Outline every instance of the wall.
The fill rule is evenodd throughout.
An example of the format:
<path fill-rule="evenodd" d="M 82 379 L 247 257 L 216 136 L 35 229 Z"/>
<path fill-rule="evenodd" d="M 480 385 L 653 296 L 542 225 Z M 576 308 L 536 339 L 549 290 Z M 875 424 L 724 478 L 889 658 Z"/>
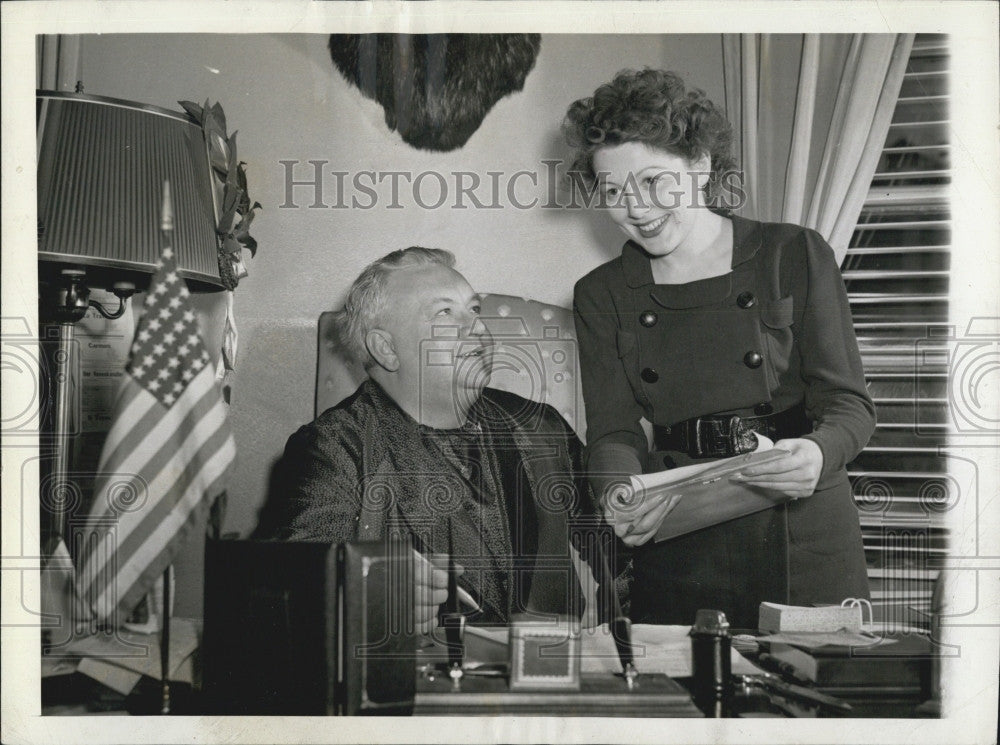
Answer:
<path fill-rule="evenodd" d="M 522 91 L 499 102 L 463 149 L 450 153 L 425 153 L 411 148 L 385 126 L 380 108 L 353 89 L 333 70 L 323 35 L 89 35 L 82 39 L 81 70 L 87 93 L 128 99 L 176 109 L 180 99 L 221 101 L 231 130 L 238 130 L 239 157 L 247 162 L 251 196 L 265 205 L 252 230 L 260 248 L 236 294 L 235 309 L 240 335 L 231 417 L 239 452 L 230 488 L 226 530 L 246 534 L 254 527 L 272 466 L 290 432 L 312 418 L 317 316 L 340 303 L 350 282 L 368 262 L 391 250 L 415 244 L 448 248 L 456 254 L 458 265 L 476 289 L 522 295 L 568 305 L 575 279 L 618 253 L 622 240 L 602 216 L 567 209 L 422 209 L 402 183 L 399 209 L 388 208 L 387 183 L 379 192 L 386 197 L 373 209 L 311 208 L 313 189 L 300 187 L 292 193 L 297 207 L 279 207 L 286 201 L 284 160 L 300 161 L 293 175 L 300 180 L 313 176 L 309 160 L 329 160 L 328 171 L 501 172 L 508 176 L 523 169 L 540 171 L 538 191 L 521 178 L 516 196 L 522 201 L 546 198 L 544 159 L 565 159 L 568 154 L 557 129 L 567 106 L 624 67 L 656 66 L 674 70 L 722 104 L 721 36 L 604 36 L 544 35 L 538 60 Z M 201 614 L 201 545 L 194 540 L 177 563 L 179 615 Z M 322 202 L 336 203 L 333 177 L 326 180 Z M 436 201 L 435 181 L 425 181 L 424 203 Z"/>

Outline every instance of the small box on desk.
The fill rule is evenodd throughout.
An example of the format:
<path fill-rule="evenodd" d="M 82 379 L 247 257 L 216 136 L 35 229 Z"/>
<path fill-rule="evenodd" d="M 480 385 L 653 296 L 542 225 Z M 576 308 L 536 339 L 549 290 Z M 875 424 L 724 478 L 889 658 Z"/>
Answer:
<path fill-rule="evenodd" d="M 514 615 L 509 633 L 510 663 L 510 690 L 558 689 L 563 690 L 578 690 L 580 686 L 580 625 L 578 620 L 565 617 L 548 620 L 539 619 L 531 616 Z"/>

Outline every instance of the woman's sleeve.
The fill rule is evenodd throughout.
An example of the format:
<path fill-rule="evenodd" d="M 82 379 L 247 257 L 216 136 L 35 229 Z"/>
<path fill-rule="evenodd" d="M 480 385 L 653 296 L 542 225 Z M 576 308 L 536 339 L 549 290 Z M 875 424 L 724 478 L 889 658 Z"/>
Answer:
<path fill-rule="evenodd" d="M 608 483 L 625 476 L 642 472 L 643 455 L 648 449 L 646 437 L 639 423 L 643 410 L 636 401 L 617 351 L 617 314 L 607 288 L 588 283 L 586 278 L 578 282 L 574 290 L 574 317 L 579 348 L 582 384 L 587 420 L 587 439 L 586 464 L 596 496 L 602 495 Z"/>
<path fill-rule="evenodd" d="M 805 437 L 820 446 L 824 459 L 821 478 L 840 470 L 862 450 L 872 435 L 875 425 L 875 409 L 867 388 L 844 283 L 831 248 L 817 232 L 807 231 L 806 237 L 807 295 L 799 336 L 802 372 L 806 384 L 805 401 L 806 413 L 815 423 L 814 431 Z"/>

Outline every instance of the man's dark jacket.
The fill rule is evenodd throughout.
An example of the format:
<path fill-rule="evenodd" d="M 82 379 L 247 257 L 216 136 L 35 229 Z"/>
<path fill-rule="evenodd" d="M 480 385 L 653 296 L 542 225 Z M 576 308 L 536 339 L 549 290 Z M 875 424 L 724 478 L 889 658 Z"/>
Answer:
<path fill-rule="evenodd" d="M 257 537 L 285 540 L 374 540 L 389 536 L 408 538 L 423 553 L 448 553 L 449 544 L 465 571 L 460 582 L 477 600 L 483 611 L 473 621 L 508 622 L 511 613 L 525 610 L 579 613 L 579 586 L 568 549 L 571 540 L 587 559 L 591 558 L 597 521 L 581 471 L 581 445 L 572 430 L 552 408 L 496 389 L 485 389 L 470 411 L 469 420 L 478 431 L 484 470 L 492 465 L 501 498 L 492 497 L 478 474 L 483 473 L 452 447 L 456 431 L 435 430 L 415 422 L 374 381 L 366 380 L 353 395 L 292 434 L 273 478 L 270 499 L 261 516 Z"/>

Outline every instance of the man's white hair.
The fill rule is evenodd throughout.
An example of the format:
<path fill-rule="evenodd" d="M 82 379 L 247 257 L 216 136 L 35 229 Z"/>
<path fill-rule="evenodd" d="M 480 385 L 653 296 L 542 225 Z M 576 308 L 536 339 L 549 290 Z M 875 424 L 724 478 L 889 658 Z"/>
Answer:
<path fill-rule="evenodd" d="M 389 274 L 397 270 L 416 266 L 436 264 L 454 268 L 455 258 L 451 252 L 441 249 L 414 246 L 394 251 L 368 265 L 352 284 L 343 308 L 335 313 L 334 326 L 338 340 L 348 356 L 364 365 L 366 370 L 376 363 L 367 350 L 366 337 L 369 331 L 378 327 L 383 321 L 389 302 L 387 287 Z"/>

